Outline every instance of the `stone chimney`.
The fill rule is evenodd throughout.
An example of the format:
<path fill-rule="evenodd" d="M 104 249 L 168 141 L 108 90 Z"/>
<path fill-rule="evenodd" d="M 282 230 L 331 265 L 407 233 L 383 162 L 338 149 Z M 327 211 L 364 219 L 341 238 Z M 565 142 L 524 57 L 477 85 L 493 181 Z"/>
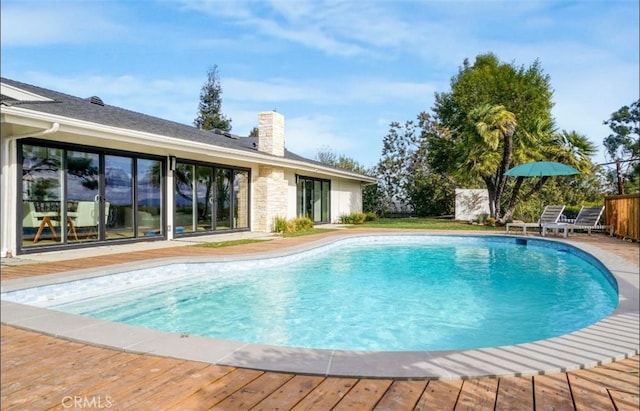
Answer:
<path fill-rule="evenodd" d="M 274 111 L 270 111 L 268 112 L 260 112 L 259 117 L 258 150 L 267 153 L 278 156 L 284 156 L 284 116 Z"/>

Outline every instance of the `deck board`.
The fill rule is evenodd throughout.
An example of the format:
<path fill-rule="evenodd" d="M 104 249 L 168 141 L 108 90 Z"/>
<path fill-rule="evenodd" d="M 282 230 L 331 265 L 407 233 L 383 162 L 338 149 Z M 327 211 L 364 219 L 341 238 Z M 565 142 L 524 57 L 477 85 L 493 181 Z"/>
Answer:
<path fill-rule="evenodd" d="M 394 381 L 378 404 L 376 405 L 375 410 L 395 410 L 399 411 L 406 410 L 412 410 L 416 407 L 417 402 L 427 385 L 427 381 L 412 381 L 401 380 L 397 381 Z"/>
<path fill-rule="evenodd" d="M 270 395 L 289 381 L 294 375 L 281 373 L 265 373 L 240 389 L 215 406 L 214 409 L 229 410 L 236 410 L 241 411 L 250 409 Z"/>
<path fill-rule="evenodd" d="M 70 409 L 65 397 L 91 401 L 93 406 L 114 409 L 159 410 L 242 409 L 267 410 L 328 410 L 332 409 L 385 410 L 459 410 L 463 409 L 530 410 L 616 409 L 637 411 L 640 407 L 639 355 L 590 369 L 545 375 L 457 380 L 410 381 L 404 380 L 343 378 L 275 373 L 130 353 L 65 340 L 8 326 L 0 326 L 0 400 L 2 410 L 48 409 Z M 286 246 L 294 246 L 310 239 L 292 238 L 218 249 L 187 247 L 174 247 L 85 258 L 47 263 L 2 267 L 0 274 L 3 280 L 172 256 L 201 256 L 242 254 L 274 250 Z M 603 243 L 611 251 L 637 264 L 638 245 L 612 241 L 606 237 L 591 236 L 584 241 Z"/>
<path fill-rule="evenodd" d="M 320 384 L 325 378 L 321 376 L 297 375 L 288 381 L 280 388 L 264 399 L 253 408 L 254 411 L 287 410 L 292 408 Z"/>
<path fill-rule="evenodd" d="M 185 399 L 185 400 L 174 405 L 169 409 L 182 410 L 196 410 L 211 409 L 231 395 L 265 373 L 264 372 L 255 370 L 234 369 L 233 371 L 222 376 L 211 383 L 204 386 L 199 390 Z"/>
<path fill-rule="evenodd" d="M 373 409 L 383 396 L 391 384 L 391 380 L 360 379 L 357 383 L 332 410 L 339 411 L 346 411 L 362 409 L 368 410 Z"/>
<path fill-rule="evenodd" d="M 531 410 L 534 408 L 533 381 L 533 377 L 515 377 L 511 378 L 501 378 L 499 381 L 495 410 L 498 411 L 508 411 L 520 409 L 527 410 Z"/>
<path fill-rule="evenodd" d="M 638 395 L 625 392 L 622 392 L 609 389 L 609 394 L 615 407 L 619 411 L 638 411 L 640 408 L 640 398 Z"/>
<path fill-rule="evenodd" d="M 353 387 L 356 383 L 358 379 L 344 378 L 327 378 L 292 409 L 296 411 L 308 411 L 328 409 L 332 409 Z"/>
<path fill-rule="evenodd" d="M 475 379 L 465 380 L 459 395 L 457 404 L 455 410 L 466 411 L 493 411 L 495 406 L 496 398 L 497 394 L 498 380 L 490 378 L 481 378 Z"/>
<path fill-rule="evenodd" d="M 583 410 L 596 409 L 600 411 L 615 411 L 615 407 L 611 400 L 607 389 L 601 385 L 584 378 L 577 374 L 572 374 L 568 374 L 568 378 L 575 406 L 578 411 Z"/>
<path fill-rule="evenodd" d="M 574 374 L 596 383 L 605 384 L 610 388 L 635 394 L 640 394 L 639 390 L 637 368 L 635 370 L 635 375 L 630 371 L 610 369 L 606 367 L 600 367 L 598 368 L 575 371 Z"/>
<path fill-rule="evenodd" d="M 534 380 L 534 396 L 535 406 L 537 410 L 575 410 L 573 403 L 573 396 L 569 386 L 567 373 L 547 375 L 537 376 Z"/>
<path fill-rule="evenodd" d="M 416 410 L 424 411 L 431 410 L 435 411 L 439 410 L 443 411 L 454 410 L 463 384 L 462 380 L 445 381 L 439 380 L 432 381 L 429 381 L 427 386 L 418 402 L 416 406 Z"/>

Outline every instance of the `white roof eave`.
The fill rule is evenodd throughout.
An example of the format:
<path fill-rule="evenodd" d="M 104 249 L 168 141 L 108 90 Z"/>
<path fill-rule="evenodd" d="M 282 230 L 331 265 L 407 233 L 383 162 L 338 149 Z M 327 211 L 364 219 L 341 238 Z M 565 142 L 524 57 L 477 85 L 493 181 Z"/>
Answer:
<path fill-rule="evenodd" d="M 221 157 L 236 161 L 252 161 L 264 165 L 298 169 L 305 171 L 325 174 L 331 176 L 371 183 L 376 182 L 374 178 L 344 170 L 339 170 L 317 164 L 284 158 L 256 151 L 249 151 L 218 146 L 205 143 L 139 131 L 104 125 L 17 107 L 2 106 L 5 121 L 21 124 L 32 124 L 34 120 L 43 122 L 43 128 L 47 128 L 53 123 L 58 123 L 60 126 L 58 131 L 74 134 L 82 134 L 117 142 L 141 144 L 156 148 L 163 148 L 168 151 L 192 152 L 199 154 L 210 154 L 217 157 Z M 20 122 L 21 117 L 24 121 Z"/>

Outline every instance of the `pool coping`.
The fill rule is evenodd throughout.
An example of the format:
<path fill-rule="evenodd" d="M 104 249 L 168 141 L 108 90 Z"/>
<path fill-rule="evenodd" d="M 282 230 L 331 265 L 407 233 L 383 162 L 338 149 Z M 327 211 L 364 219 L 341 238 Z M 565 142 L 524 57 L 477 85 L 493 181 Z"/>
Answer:
<path fill-rule="evenodd" d="M 343 377 L 419 379 L 465 379 L 485 376 L 492 377 L 536 375 L 590 368 L 638 355 L 640 342 L 640 323 L 639 270 L 637 266 L 594 245 L 558 239 L 534 237 L 536 241 L 557 242 L 573 246 L 595 257 L 609 269 L 618 283 L 620 297 L 618 307 L 611 315 L 592 325 L 566 335 L 524 344 L 468 350 L 435 351 L 369 352 L 295 348 L 246 343 L 148 329 L 121 324 L 5 301 L 1 301 L 0 323 L 67 339 L 128 352 L 153 355 L 268 371 Z M 242 261 L 285 256 L 323 246 L 348 237 L 363 237 L 397 235 L 460 236 L 494 236 L 518 238 L 528 238 L 516 235 L 482 234 L 384 232 L 386 233 L 348 233 L 274 251 L 235 256 L 213 257 L 173 257 L 135 262 L 4 281 L 0 284 L 3 292 L 78 279 L 106 275 L 128 270 L 163 265 L 169 262 L 189 262 Z"/>

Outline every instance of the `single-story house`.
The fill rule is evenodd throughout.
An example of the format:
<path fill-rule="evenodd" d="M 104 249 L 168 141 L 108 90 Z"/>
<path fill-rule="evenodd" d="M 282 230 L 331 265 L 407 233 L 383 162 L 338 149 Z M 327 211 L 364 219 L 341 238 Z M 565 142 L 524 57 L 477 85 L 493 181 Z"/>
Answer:
<path fill-rule="evenodd" d="M 274 111 L 259 113 L 259 137 L 243 137 L 218 130 L 208 131 L 105 104 L 99 97 L 80 98 L 1 77 L 1 176 L 0 203 L 2 256 L 89 246 L 152 240 L 170 240 L 186 236 L 244 231 L 271 232 L 276 216 L 288 219 L 306 215 L 317 224 L 337 222 L 340 215 L 362 211 L 362 186 L 376 182 L 371 177 L 326 165 L 294 154 L 285 148 L 284 116 Z"/>

